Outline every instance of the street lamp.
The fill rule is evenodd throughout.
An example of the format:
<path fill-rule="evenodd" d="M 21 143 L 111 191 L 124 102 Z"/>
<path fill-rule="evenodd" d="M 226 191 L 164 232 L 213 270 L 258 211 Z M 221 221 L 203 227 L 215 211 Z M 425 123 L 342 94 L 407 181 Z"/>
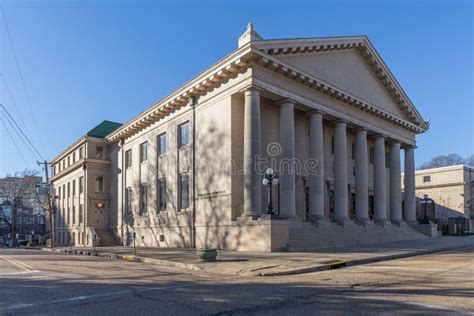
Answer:
<path fill-rule="evenodd" d="M 427 206 L 433 204 L 435 204 L 434 200 L 430 199 L 426 193 L 421 201 L 421 205 L 422 203 L 424 206 L 424 216 L 422 220 L 421 219 L 420 224 L 428 224 L 430 223 L 428 218 L 427 215 Z"/>
<path fill-rule="evenodd" d="M 272 194 L 272 186 L 277 185 L 278 185 L 278 178 L 274 173 L 273 169 L 269 167 L 266 171 L 265 176 L 262 182 L 263 185 L 268 186 L 268 195 L 269 197 L 267 214 L 270 215 L 274 215 L 273 211 Z"/>

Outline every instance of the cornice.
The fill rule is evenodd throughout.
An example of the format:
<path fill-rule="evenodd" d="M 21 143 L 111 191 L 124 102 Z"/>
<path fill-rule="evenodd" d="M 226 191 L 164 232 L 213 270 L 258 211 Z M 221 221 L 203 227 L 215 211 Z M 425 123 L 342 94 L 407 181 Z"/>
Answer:
<path fill-rule="evenodd" d="M 239 72 L 244 68 L 248 67 L 252 56 L 250 42 L 233 52 L 190 81 L 174 92 L 135 117 L 126 123 L 121 127 L 106 137 L 108 142 L 115 142 L 122 138 L 126 138 L 131 136 L 150 125 L 171 112 L 176 110 L 188 104 L 189 100 L 192 96 L 199 96 L 213 88 L 222 81 Z"/>
<path fill-rule="evenodd" d="M 275 40 L 255 42 L 254 48 L 271 56 L 320 52 L 353 49 L 357 50 L 364 59 L 373 73 L 383 85 L 393 100 L 400 108 L 415 124 L 419 125 L 421 130 L 426 131 L 429 127 L 427 123 L 416 109 L 385 63 L 366 36 L 351 37 L 308 39 L 297 39 Z"/>
<path fill-rule="evenodd" d="M 426 130 L 412 123 L 402 119 L 368 102 L 354 96 L 313 76 L 305 72 L 287 64 L 261 51 L 255 51 L 260 57 L 257 63 L 264 67 L 291 79 L 298 81 L 302 84 L 341 101 L 345 103 L 356 107 L 371 114 L 389 121 L 394 124 L 410 130 L 416 133 L 421 133 Z"/>

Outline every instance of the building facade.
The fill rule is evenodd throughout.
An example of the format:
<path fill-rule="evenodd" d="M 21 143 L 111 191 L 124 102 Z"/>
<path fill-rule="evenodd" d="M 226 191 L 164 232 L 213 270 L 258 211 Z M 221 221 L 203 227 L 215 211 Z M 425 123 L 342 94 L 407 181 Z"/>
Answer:
<path fill-rule="evenodd" d="M 474 200 L 474 168 L 464 165 L 454 165 L 445 167 L 417 170 L 415 174 L 415 186 L 417 201 L 417 217 L 420 218 L 424 216 L 424 210 L 423 205 L 419 203 L 426 195 L 434 201 L 434 208 L 429 208 L 427 216 L 431 220 L 447 225 L 449 218 L 464 217 L 471 221 L 471 231 L 474 223 L 474 212 L 472 212 Z"/>
<path fill-rule="evenodd" d="M 265 40 L 250 25 L 239 40 L 237 49 L 168 96 L 98 140 L 90 138 L 78 141 L 53 161 L 53 169 L 64 163 L 64 159 L 81 146 L 86 146 L 89 155 L 99 146 L 105 153 L 104 159 L 84 157 L 75 168 L 57 169 L 53 178 L 54 187 L 62 189 L 59 200 L 61 218 L 69 218 L 71 201 L 63 198 L 68 183 L 81 176 L 87 179 L 88 188 L 96 186 L 97 174 L 103 175 L 103 192 L 97 197 L 97 190 L 85 189 L 85 196 L 81 198 L 85 212 L 97 213 L 83 222 L 82 237 L 95 233 L 90 228 L 106 229 L 95 235 L 102 240 L 109 240 L 108 232 L 121 244 L 130 245 L 134 239 L 138 246 L 171 247 L 213 247 L 236 250 L 269 251 L 288 249 L 296 233 L 305 229 L 307 223 L 343 227 L 362 226 L 366 231 L 391 226 L 407 231 L 416 221 L 415 176 L 415 155 L 416 135 L 427 130 L 428 126 L 399 85 L 366 36 L 353 37 Z M 279 184 L 272 187 L 275 216 L 266 216 L 269 200 L 268 187 L 261 184 L 267 168 L 271 168 L 278 177 Z M 405 191 L 402 200 L 401 163 L 405 170 Z M 103 203 L 103 220 L 98 218 L 97 202 Z M 76 232 L 76 243 L 87 244 Z M 92 177 L 86 175 L 90 167 L 95 169 Z M 65 235 L 72 231 L 66 222 Z"/>

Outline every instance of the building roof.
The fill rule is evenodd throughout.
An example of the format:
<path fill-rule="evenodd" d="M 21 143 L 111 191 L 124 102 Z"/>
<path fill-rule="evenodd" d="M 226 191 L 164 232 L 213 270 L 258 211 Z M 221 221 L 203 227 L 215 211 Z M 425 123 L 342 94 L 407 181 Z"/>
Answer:
<path fill-rule="evenodd" d="M 239 40 L 239 47 L 235 50 L 184 85 L 130 120 L 106 136 L 107 141 L 112 142 L 122 138 L 129 137 L 164 117 L 171 112 L 189 104 L 191 98 L 202 95 L 233 75 L 240 72 L 255 63 L 296 81 L 301 84 L 359 109 L 416 133 L 425 132 L 429 127 L 428 122 L 423 119 L 366 36 L 356 36 L 320 38 L 263 40 L 250 23 L 246 30 Z M 398 117 L 377 106 L 348 93 L 326 82 L 288 64 L 278 58 L 278 54 L 314 53 L 353 49 L 359 52 L 367 64 L 401 110 L 407 114 L 408 119 Z"/>
<path fill-rule="evenodd" d="M 123 125 L 120 123 L 105 120 L 99 124 L 89 131 L 86 135 L 92 137 L 103 138 L 107 135 L 111 133 L 121 126 Z"/>

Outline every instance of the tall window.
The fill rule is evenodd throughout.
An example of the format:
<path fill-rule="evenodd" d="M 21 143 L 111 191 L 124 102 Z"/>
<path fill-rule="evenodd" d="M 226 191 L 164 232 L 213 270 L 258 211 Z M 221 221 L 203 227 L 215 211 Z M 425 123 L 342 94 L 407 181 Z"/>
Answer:
<path fill-rule="evenodd" d="M 166 209 L 166 179 L 159 179 L 158 182 L 158 210 L 159 212 L 167 210 Z"/>
<path fill-rule="evenodd" d="M 127 169 L 131 167 L 132 165 L 132 153 L 131 149 L 125 152 L 125 168 Z"/>
<path fill-rule="evenodd" d="M 179 138 L 179 148 L 181 148 L 185 147 L 189 145 L 189 122 L 187 122 L 180 125 L 179 126 L 179 132 L 178 130 Z"/>
<path fill-rule="evenodd" d="M 189 208 L 189 178 L 188 174 L 180 174 L 179 181 L 179 205 L 181 210 Z"/>
<path fill-rule="evenodd" d="M 67 185 L 67 196 L 69 199 L 70 195 L 70 182 L 68 182 Z"/>
<path fill-rule="evenodd" d="M 72 163 L 74 164 L 76 160 L 76 154 L 77 153 L 73 152 L 72 157 Z"/>
<path fill-rule="evenodd" d="M 374 147 L 371 147 L 370 150 L 369 158 L 370 162 L 370 164 L 373 164 L 374 162 Z"/>
<path fill-rule="evenodd" d="M 355 146 L 355 142 L 352 142 L 351 147 L 351 158 L 354 159 L 355 159 L 356 153 L 355 154 L 356 149 Z"/>
<path fill-rule="evenodd" d="M 67 159 L 67 165 L 70 166 L 70 156 L 68 156 Z"/>
<path fill-rule="evenodd" d="M 141 184 L 140 187 L 140 212 L 141 214 L 145 214 L 147 211 L 147 184 Z"/>
<path fill-rule="evenodd" d="M 390 167 L 390 152 L 386 152 L 385 159 L 385 167 L 388 168 Z"/>
<path fill-rule="evenodd" d="M 67 210 L 66 225 L 69 226 L 70 220 L 70 208 L 68 205 Z"/>
<path fill-rule="evenodd" d="M 83 222 L 83 204 L 79 204 L 79 224 L 82 224 Z"/>
<path fill-rule="evenodd" d="M 83 147 L 80 147 L 79 150 L 79 159 L 83 159 Z"/>
<path fill-rule="evenodd" d="M 74 226 L 75 222 L 75 218 L 76 220 L 75 213 L 75 205 L 73 205 L 72 208 L 72 223 Z"/>
<path fill-rule="evenodd" d="M 130 187 L 128 187 L 126 188 L 125 197 L 125 210 L 126 214 L 131 214 L 132 210 L 132 191 Z"/>
<path fill-rule="evenodd" d="M 101 146 L 96 146 L 96 157 L 97 159 L 101 159 L 104 158 L 104 148 Z"/>
<path fill-rule="evenodd" d="M 79 178 L 79 194 L 83 193 L 83 176 L 82 176 L 80 177 Z"/>
<path fill-rule="evenodd" d="M 162 155 L 166 154 L 167 146 L 166 148 L 167 144 L 166 133 L 163 133 L 158 136 L 158 155 Z"/>
<path fill-rule="evenodd" d="M 140 145 L 140 162 L 142 163 L 146 161 L 147 161 L 147 153 L 148 143 L 146 142 L 141 144 Z"/>
<path fill-rule="evenodd" d="M 101 176 L 97 176 L 95 182 L 95 191 L 98 192 L 103 192 L 104 187 L 103 186 L 103 177 Z"/>
<path fill-rule="evenodd" d="M 331 154 L 334 154 L 334 140 L 335 142 L 334 135 L 331 139 Z"/>
<path fill-rule="evenodd" d="M 73 180 L 72 183 L 72 192 L 73 198 L 76 194 L 76 180 Z"/>

